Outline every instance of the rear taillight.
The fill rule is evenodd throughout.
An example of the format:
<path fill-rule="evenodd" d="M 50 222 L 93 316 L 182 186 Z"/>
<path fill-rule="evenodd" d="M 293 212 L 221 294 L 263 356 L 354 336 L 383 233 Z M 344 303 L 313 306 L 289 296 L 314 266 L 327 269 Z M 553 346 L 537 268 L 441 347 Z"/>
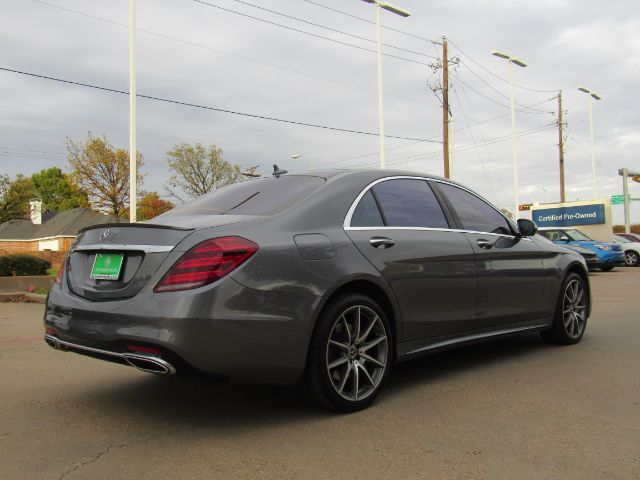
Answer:
<path fill-rule="evenodd" d="M 62 279 L 64 271 L 66 261 L 67 260 L 63 261 L 58 270 L 56 281 L 57 284 L 62 284 Z"/>
<path fill-rule="evenodd" d="M 205 241 L 197 245 L 183 255 L 171 268 L 154 288 L 154 292 L 165 292 L 185 290 L 197 288 L 207 285 L 223 277 L 238 267 L 253 255 L 260 248 L 255 243 L 241 237 L 230 236 L 217 238 Z"/>

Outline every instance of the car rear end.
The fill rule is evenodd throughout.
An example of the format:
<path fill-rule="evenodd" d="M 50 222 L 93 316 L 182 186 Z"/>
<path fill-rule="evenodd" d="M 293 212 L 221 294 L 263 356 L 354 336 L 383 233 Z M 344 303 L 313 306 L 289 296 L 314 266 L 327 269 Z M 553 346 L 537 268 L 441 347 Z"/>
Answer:
<path fill-rule="evenodd" d="M 311 320 L 320 300 L 318 296 L 283 293 L 246 287 L 234 279 L 232 275 L 250 266 L 253 257 L 268 254 L 268 243 L 260 233 L 270 216 L 248 215 L 246 208 L 237 216 L 228 211 L 239 201 L 233 197 L 225 213 L 205 215 L 193 210 L 158 218 L 157 224 L 116 224 L 97 226 L 81 232 L 72 245 L 55 284 L 48 297 L 45 313 L 46 342 L 53 347 L 161 374 L 188 372 L 205 373 L 216 378 L 256 383 L 294 383 L 299 377 L 304 365 Z M 283 210 L 321 185 L 314 180 L 296 195 L 284 195 L 288 200 L 278 208 Z"/>

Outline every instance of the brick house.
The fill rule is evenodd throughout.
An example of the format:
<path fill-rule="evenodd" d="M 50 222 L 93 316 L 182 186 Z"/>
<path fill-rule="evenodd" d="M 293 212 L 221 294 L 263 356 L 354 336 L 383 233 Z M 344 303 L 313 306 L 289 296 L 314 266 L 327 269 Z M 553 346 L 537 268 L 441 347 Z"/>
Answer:
<path fill-rule="evenodd" d="M 79 230 L 86 227 L 99 224 L 117 222 L 118 220 L 115 216 L 93 211 L 89 208 L 80 208 L 59 212 L 50 209 L 42 214 L 40 202 L 31 202 L 31 219 L 17 219 L 0 224 L 0 255 L 21 253 L 37 256 L 49 260 L 54 268 L 60 264 Z"/>

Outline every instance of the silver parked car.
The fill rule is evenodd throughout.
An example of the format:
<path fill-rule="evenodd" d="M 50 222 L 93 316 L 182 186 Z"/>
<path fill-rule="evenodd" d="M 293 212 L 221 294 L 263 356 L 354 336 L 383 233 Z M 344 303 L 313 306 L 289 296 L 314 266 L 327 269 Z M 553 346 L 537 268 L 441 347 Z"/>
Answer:
<path fill-rule="evenodd" d="M 539 332 L 550 342 L 573 345 L 583 337 L 591 305 L 587 266 L 581 255 L 535 237 L 536 227 L 530 220 L 509 221 L 498 209 L 472 191 L 452 181 L 423 174 L 384 170 L 335 170 L 292 175 L 284 173 L 231 185 L 178 207 L 146 223 L 101 225 L 80 232 L 48 297 L 45 316 L 46 342 L 55 348 L 133 366 L 146 371 L 163 374 L 197 373 L 235 382 L 290 384 L 302 381 L 314 398 L 330 408 L 349 412 L 369 406 L 383 386 L 392 364 L 455 346 L 529 332 Z"/>

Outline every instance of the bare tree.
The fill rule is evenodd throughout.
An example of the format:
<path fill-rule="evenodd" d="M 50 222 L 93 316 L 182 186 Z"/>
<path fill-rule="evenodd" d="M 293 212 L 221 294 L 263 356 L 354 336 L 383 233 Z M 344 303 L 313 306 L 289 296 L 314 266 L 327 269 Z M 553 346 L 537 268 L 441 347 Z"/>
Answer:
<path fill-rule="evenodd" d="M 89 133 L 86 142 L 75 142 L 67 137 L 66 142 L 66 147 L 68 151 L 68 161 L 71 171 L 71 177 L 76 183 L 88 196 L 92 206 L 98 210 L 107 211 L 119 217 L 125 212 L 129 201 L 129 152 L 123 149 L 117 149 L 107 141 L 106 136 L 94 137 Z M 144 164 L 142 155 L 138 151 L 137 158 L 138 170 Z M 137 179 L 138 185 L 142 184 L 142 175 L 138 172 Z"/>
<path fill-rule="evenodd" d="M 178 189 L 189 197 L 195 197 L 203 195 L 225 185 L 234 183 L 243 178 L 240 166 L 232 164 L 223 159 L 222 150 L 213 144 L 206 147 L 199 143 L 192 145 L 184 143 L 176 146 L 167 153 L 168 159 L 168 164 L 172 174 L 166 186 L 167 190 L 177 198 L 181 199 L 174 189 Z"/>

